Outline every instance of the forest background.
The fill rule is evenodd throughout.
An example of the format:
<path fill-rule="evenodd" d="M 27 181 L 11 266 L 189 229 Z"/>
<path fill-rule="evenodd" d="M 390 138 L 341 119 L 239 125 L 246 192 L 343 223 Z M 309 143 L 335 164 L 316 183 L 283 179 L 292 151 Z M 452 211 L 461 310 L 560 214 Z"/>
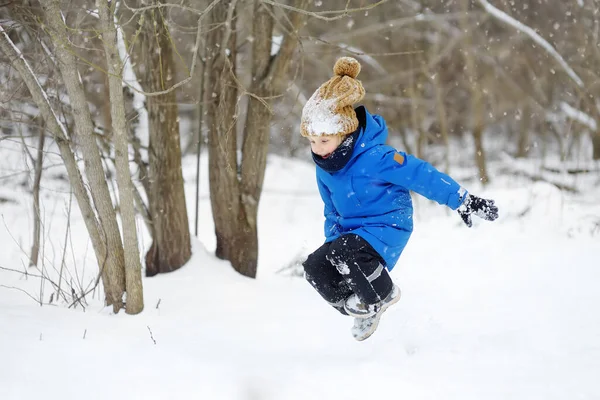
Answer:
<path fill-rule="evenodd" d="M 317 86 L 331 76 L 333 63 L 338 56 L 354 56 L 364 65 L 359 77 L 367 91 L 363 104 L 389 122 L 390 144 L 426 159 L 444 171 L 471 166 L 476 173 L 459 176 L 461 182 L 487 184 L 500 175 L 522 176 L 534 181 L 543 180 L 569 193 L 579 191 L 563 177 L 598 173 L 593 161 L 600 158 L 600 35 L 599 3 L 589 0 L 566 1 L 552 0 L 500 1 L 473 0 L 425 1 L 234 1 L 85 1 L 10 1 L 0 6 L 0 125 L 1 143 L 22 144 L 27 166 L 1 177 L 6 182 L 17 180 L 31 192 L 33 215 L 29 265 L 38 265 L 43 220 L 40 210 L 45 179 L 55 167 L 44 162 L 45 153 L 60 153 L 69 187 L 84 218 L 98 266 L 106 304 L 134 315 L 143 309 L 142 270 L 148 276 L 180 269 L 191 257 L 190 234 L 198 232 L 197 198 L 185 201 L 182 158 L 207 154 L 211 205 L 216 242 L 215 256 L 230 261 L 235 270 L 251 278 L 257 275 L 259 242 L 257 220 L 268 154 L 307 159 L 306 147 L 297 129 L 303 105 Z M 64 290 L 59 272 L 52 280 L 62 301 L 73 304 L 86 297 L 86 290 Z M 140 248 L 136 218 L 141 215 L 153 242 L 148 249 Z M 502 165 L 490 173 L 490 162 Z"/>

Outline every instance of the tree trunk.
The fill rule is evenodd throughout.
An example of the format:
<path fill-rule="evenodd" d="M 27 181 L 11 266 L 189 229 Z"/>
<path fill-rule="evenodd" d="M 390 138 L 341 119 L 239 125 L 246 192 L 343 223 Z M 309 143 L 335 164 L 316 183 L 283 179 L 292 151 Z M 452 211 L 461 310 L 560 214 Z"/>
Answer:
<path fill-rule="evenodd" d="M 238 241 L 238 227 L 245 218 L 240 209 L 240 190 L 238 176 L 236 128 L 236 106 L 238 94 L 235 78 L 236 39 L 235 32 L 231 25 L 235 16 L 236 0 L 225 0 L 216 5 L 211 12 L 211 26 L 219 26 L 208 33 L 207 46 L 207 66 L 208 70 L 207 89 L 208 104 L 207 125 L 209 129 L 209 173 L 210 195 L 217 244 L 215 256 L 232 261 L 232 265 L 236 268 L 234 261 L 236 251 L 241 251 Z"/>
<path fill-rule="evenodd" d="M 42 0 L 41 3 L 45 13 L 49 27 L 52 31 L 57 61 L 70 102 L 78 136 L 80 140 L 86 175 L 96 211 L 99 217 L 101 238 L 105 241 L 107 257 L 105 265 L 101 265 L 105 295 L 107 305 L 111 305 L 116 313 L 123 307 L 123 295 L 125 291 L 125 266 L 122 242 L 112 201 L 103 168 L 98 146 L 93 135 L 93 125 L 82 82 L 77 67 L 78 63 L 73 48 L 68 46 L 69 41 L 66 26 L 57 0 Z"/>
<path fill-rule="evenodd" d="M 274 21 L 272 17 L 273 6 L 264 4 L 255 0 L 253 16 L 253 37 L 251 74 L 252 78 L 252 84 L 250 90 L 254 95 L 249 98 L 242 151 L 241 182 L 241 214 L 245 217 L 239 219 L 238 234 L 241 247 L 236 250 L 231 261 L 238 271 L 246 276 L 255 277 L 257 272 L 258 248 L 257 215 L 266 164 L 272 114 L 270 97 L 274 94 L 273 86 L 268 77 L 271 58 L 272 36 Z M 261 103 L 258 98 L 263 99 Z"/>
<path fill-rule="evenodd" d="M 475 162 L 479 172 L 479 179 L 482 184 L 486 184 L 489 183 L 489 177 L 487 171 L 485 152 L 483 144 L 484 118 L 484 114 L 483 97 L 481 91 L 474 79 L 472 85 L 472 102 L 471 106 L 472 124 L 472 131 L 475 149 Z M 470 63 L 472 68 L 475 68 L 474 63 Z M 472 57 L 470 54 L 466 57 Z"/>
<path fill-rule="evenodd" d="M 254 1 L 252 44 L 251 84 L 242 149 L 242 160 L 238 175 L 235 121 L 237 97 L 235 70 L 235 32 L 231 25 L 235 12 L 236 1 L 228 1 L 216 6 L 212 14 L 212 25 L 222 24 L 221 28 L 211 32 L 207 45 L 210 52 L 208 70 L 210 74 L 208 81 L 211 86 L 207 91 L 212 100 L 209 106 L 209 154 L 211 198 L 217 241 L 217 256 L 229 260 L 237 271 L 246 276 L 255 277 L 257 272 L 258 250 L 257 221 L 258 209 L 264 178 L 272 117 L 272 97 L 281 91 L 285 76 L 298 42 L 297 33 L 306 18 L 303 14 L 295 12 L 290 15 L 286 27 L 287 34 L 282 42 L 277 55 L 271 55 L 274 20 L 274 7 L 258 1 Z M 297 0 L 293 7 L 305 8 L 309 1 Z"/>
<path fill-rule="evenodd" d="M 40 127 L 37 153 L 35 163 L 35 172 L 32 190 L 33 196 L 33 207 L 34 229 L 32 248 L 30 258 L 30 265 L 37 265 L 39 256 L 41 228 L 40 204 L 40 185 L 42 174 L 44 153 L 45 131 L 45 126 Z"/>
<path fill-rule="evenodd" d="M 593 148 L 593 160 L 600 160 L 600 130 L 598 130 L 591 136 Z"/>
<path fill-rule="evenodd" d="M 465 34 L 465 46 L 463 50 L 465 62 L 467 77 L 471 93 L 471 105 L 470 109 L 471 115 L 471 128 L 474 141 L 475 151 L 475 162 L 479 172 L 480 183 L 485 184 L 489 183 L 489 177 L 487 173 L 486 158 L 483 144 L 484 118 L 484 114 L 485 110 L 483 102 L 483 94 L 479 84 L 479 78 L 477 66 L 473 54 L 474 50 L 471 41 L 471 34 Z M 470 29 L 467 24 L 466 15 L 468 15 L 469 5 L 469 0 L 462 0 L 462 8 L 466 16 L 461 19 L 461 27 L 465 33 Z"/>
<path fill-rule="evenodd" d="M 439 76 L 439 72 L 434 74 L 433 82 L 435 90 L 436 106 L 438 117 L 441 138 L 445 148 L 444 161 L 444 170 L 447 174 L 450 173 L 450 144 L 448 122 L 446 107 L 444 101 L 443 88 Z"/>
<path fill-rule="evenodd" d="M 178 108 L 175 89 L 164 94 L 148 96 L 146 101 L 147 105 L 149 125 L 149 172 L 150 191 L 148 195 L 153 226 L 152 233 L 152 244 L 145 257 L 147 276 L 174 271 L 184 265 L 191 258 L 191 247 L 188 217 L 182 171 Z M 138 76 L 144 91 L 151 93 L 167 90 L 174 82 L 175 68 L 170 34 L 163 15 L 164 9 L 157 8 L 144 13 L 144 26 L 140 34 L 139 44 L 140 54 L 136 55 L 138 65 L 146 66 L 143 71 L 138 67 Z"/>
<path fill-rule="evenodd" d="M 530 141 L 531 117 L 531 113 L 530 108 L 526 103 L 522 109 L 522 113 L 521 120 L 519 136 L 516 158 L 525 158 L 529 151 Z"/>
<path fill-rule="evenodd" d="M 273 6 L 267 5 L 260 1 L 255 1 L 254 6 L 253 29 L 253 45 L 252 82 L 251 91 L 254 95 L 249 99 L 242 151 L 242 204 L 250 227 L 256 234 L 256 224 L 258 208 L 264 179 L 273 113 L 271 106 L 273 102 L 272 98 L 279 94 L 283 89 L 286 74 L 298 43 L 298 31 L 304 25 L 306 17 L 303 13 L 295 12 L 290 15 L 287 26 L 288 32 L 283 41 L 276 56 L 271 57 L 273 30 L 275 23 L 273 18 L 274 12 Z M 305 9 L 310 1 L 304 0 L 295 0 L 293 7 L 299 9 Z"/>
<path fill-rule="evenodd" d="M 117 33 L 114 21 L 114 12 L 108 0 L 97 0 L 96 2 L 102 27 L 107 66 L 110 98 L 110 108 L 115 151 L 115 159 L 122 224 L 124 247 L 126 293 L 127 293 L 126 310 L 127 314 L 137 314 L 144 309 L 141 273 L 141 264 L 138 243 L 133 190 L 129 166 L 128 134 L 126 125 L 125 108 L 122 84 L 122 63 L 118 52 Z"/>
<path fill-rule="evenodd" d="M 485 184 L 489 183 L 489 177 L 487 171 L 485 153 L 483 145 L 483 138 L 482 140 L 484 126 L 483 128 L 480 118 L 476 123 L 473 129 L 473 133 L 475 149 L 475 157 L 476 165 L 478 169 L 479 173 L 480 182 L 485 185 Z"/>

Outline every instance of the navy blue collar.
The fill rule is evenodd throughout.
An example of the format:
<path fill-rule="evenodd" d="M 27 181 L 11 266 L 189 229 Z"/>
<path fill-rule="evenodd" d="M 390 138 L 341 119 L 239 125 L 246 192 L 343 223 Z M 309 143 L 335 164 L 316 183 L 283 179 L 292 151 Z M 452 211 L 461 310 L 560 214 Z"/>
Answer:
<path fill-rule="evenodd" d="M 322 169 L 330 173 L 338 171 L 345 167 L 348 162 L 351 158 L 353 153 L 354 147 L 359 137 L 361 130 L 360 124 L 359 126 L 352 134 L 348 135 L 340 145 L 325 159 L 311 151 L 314 162 Z"/>

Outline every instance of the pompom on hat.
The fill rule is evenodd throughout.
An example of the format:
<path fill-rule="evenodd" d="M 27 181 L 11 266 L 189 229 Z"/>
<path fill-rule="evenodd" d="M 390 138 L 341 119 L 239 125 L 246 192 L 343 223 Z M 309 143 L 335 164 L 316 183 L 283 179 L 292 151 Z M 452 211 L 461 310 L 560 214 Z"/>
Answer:
<path fill-rule="evenodd" d="M 307 102 L 303 109 L 300 128 L 302 137 L 334 135 L 346 135 L 355 131 L 359 125 L 353 105 L 358 102 L 364 97 L 365 91 L 360 81 L 356 79 L 361 69 L 360 63 L 352 57 L 342 57 L 337 60 L 333 68 L 334 76 L 318 88 Z"/>

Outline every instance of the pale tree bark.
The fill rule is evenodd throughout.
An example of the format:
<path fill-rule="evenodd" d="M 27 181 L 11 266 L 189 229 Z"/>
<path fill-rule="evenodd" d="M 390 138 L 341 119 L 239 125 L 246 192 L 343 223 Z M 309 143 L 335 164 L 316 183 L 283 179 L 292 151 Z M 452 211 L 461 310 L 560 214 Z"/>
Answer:
<path fill-rule="evenodd" d="M 47 129 L 52 135 L 59 149 L 60 154 L 65 166 L 71 187 L 76 198 L 92 243 L 93 248 L 102 273 L 105 292 L 107 288 L 104 280 L 109 278 L 104 274 L 108 256 L 107 251 L 100 228 L 74 154 L 69 145 L 70 142 L 65 128 L 61 123 L 51 106 L 48 98 L 28 63 L 9 38 L 0 24 L 0 48 L 9 59 L 12 65 L 19 73 L 28 89 L 44 120 Z"/>
<path fill-rule="evenodd" d="M 179 124 L 176 91 L 170 90 L 163 94 L 146 97 L 149 125 L 149 165 L 148 178 L 150 191 L 148 195 L 152 222 L 152 244 L 145 257 L 146 275 L 151 276 L 176 270 L 185 264 L 191 258 L 191 244 L 182 170 Z M 175 65 L 173 53 L 173 44 L 164 16 L 165 8 L 155 8 L 143 12 L 143 24 L 133 54 L 136 64 L 136 74 L 144 91 L 149 93 L 165 91 L 171 87 L 175 79 Z"/>
<path fill-rule="evenodd" d="M 114 22 L 114 10 L 108 0 L 97 0 L 96 2 L 99 13 L 102 35 L 106 58 L 110 97 L 110 108 L 115 151 L 115 159 L 124 244 L 125 276 L 127 298 L 125 306 L 127 314 L 136 314 L 142 311 L 144 306 L 141 273 L 141 266 L 136 225 L 133 189 L 129 166 L 128 133 L 126 123 L 125 108 L 122 83 L 122 76 L 123 66 L 117 48 L 117 32 Z"/>
<path fill-rule="evenodd" d="M 212 86 L 207 92 L 210 101 L 209 110 L 210 143 L 209 152 L 211 200 L 217 239 L 217 256 L 229 260 L 237 271 L 246 276 L 255 277 L 257 272 L 258 251 L 257 216 L 264 178 L 272 118 L 273 97 L 281 93 L 289 65 L 298 43 L 297 31 L 303 26 L 306 15 L 298 12 L 291 13 L 287 23 L 283 24 L 286 31 L 277 55 L 271 56 L 273 30 L 275 25 L 273 6 L 255 0 L 253 16 L 251 83 L 242 150 L 242 161 L 238 169 L 236 154 L 237 149 L 235 123 L 238 84 L 235 73 L 235 30 L 232 24 L 235 13 L 236 1 L 226 1 L 214 8 L 211 24 L 223 24 L 222 28 L 216 29 L 210 34 L 207 46 L 212 53 L 209 59 L 210 82 Z M 306 8 L 308 0 L 296 0 L 293 8 L 301 10 Z"/>
<path fill-rule="evenodd" d="M 100 229 L 100 234 L 106 245 L 107 259 L 102 271 L 106 301 L 107 305 L 111 305 L 117 313 L 123 306 L 123 296 L 125 292 L 124 257 L 121 237 L 117 222 L 116 214 L 105 177 L 99 149 L 93 135 L 93 125 L 82 82 L 77 66 L 77 59 L 73 49 L 70 45 L 66 26 L 57 0 L 42 0 L 41 3 L 44 10 L 48 25 L 48 32 L 52 38 L 56 54 L 56 58 L 70 102 L 78 138 L 80 143 L 85 167 L 85 171 L 94 205 L 99 217 Z"/>

